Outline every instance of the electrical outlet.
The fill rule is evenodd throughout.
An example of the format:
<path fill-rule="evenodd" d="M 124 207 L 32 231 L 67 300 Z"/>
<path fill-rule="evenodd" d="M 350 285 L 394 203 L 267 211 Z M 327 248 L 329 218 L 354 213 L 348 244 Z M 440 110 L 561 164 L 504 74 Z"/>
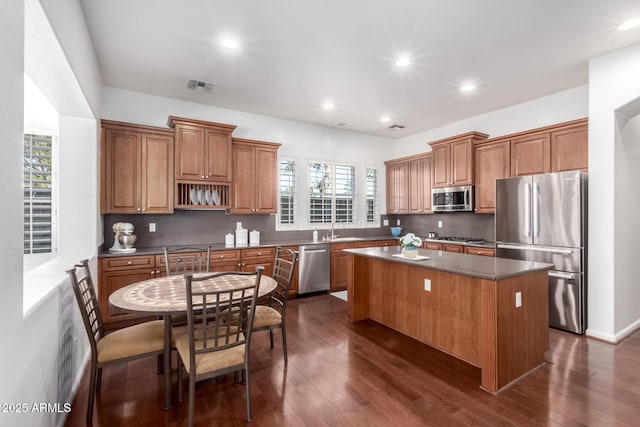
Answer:
<path fill-rule="evenodd" d="M 396 223 L 397 221 L 397 226 L 400 226 L 401 225 L 400 220 L 400 219 L 397 219 Z"/>
<path fill-rule="evenodd" d="M 431 283 L 430 279 L 426 278 L 424 280 L 424 290 L 427 291 L 431 291 Z"/>
<path fill-rule="evenodd" d="M 516 292 L 515 297 L 515 307 L 517 308 L 522 306 L 522 299 L 521 292 Z"/>
<path fill-rule="evenodd" d="M 438 220 L 438 228 L 442 228 L 443 227 L 443 223 L 442 220 Z"/>
<path fill-rule="evenodd" d="M 389 224 L 389 223 L 388 219 L 384 219 L 383 222 L 383 226 L 388 226 Z"/>
<path fill-rule="evenodd" d="M 149 223 L 149 232 L 156 232 L 156 224 L 154 223 Z"/>

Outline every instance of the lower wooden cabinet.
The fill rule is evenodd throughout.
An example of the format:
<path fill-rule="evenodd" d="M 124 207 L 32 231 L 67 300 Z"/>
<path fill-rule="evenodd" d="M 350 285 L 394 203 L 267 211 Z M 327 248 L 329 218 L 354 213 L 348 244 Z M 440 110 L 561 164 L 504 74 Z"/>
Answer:
<path fill-rule="evenodd" d="M 333 243 L 331 245 L 330 288 L 331 292 L 339 291 L 347 289 L 348 282 L 353 270 L 352 258 L 341 250 L 348 249 L 354 248 L 354 242 L 344 242 L 342 243 Z M 374 246 L 370 241 L 369 246 Z"/>
<path fill-rule="evenodd" d="M 106 258 L 101 258 L 98 267 L 99 272 L 98 285 L 98 296 L 100 307 L 105 329 L 114 329 L 152 319 L 153 317 L 127 313 L 111 308 L 108 302 L 109 295 L 119 289 L 136 282 L 151 279 L 160 274 L 156 268 L 155 257 L 153 254 L 148 256 L 133 256 Z"/>

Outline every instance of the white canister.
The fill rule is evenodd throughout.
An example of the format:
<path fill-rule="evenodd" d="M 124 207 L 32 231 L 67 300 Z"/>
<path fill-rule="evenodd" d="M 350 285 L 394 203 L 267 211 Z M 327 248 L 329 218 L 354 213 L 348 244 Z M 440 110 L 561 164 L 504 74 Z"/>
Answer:
<path fill-rule="evenodd" d="M 225 247 L 229 248 L 230 247 L 234 247 L 234 235 L 230 233 L 228 233 L 225 237 Z"/>
<path fill-rule="evenodd" d="M 246 229 L 236 229 L 235 233 L 236 247 L 247 247 L 248 245 L 248 230 Z"/>
<path fill-rule="evenodd" d="M 260 246 L 260 232 L 255 230 L 249 232 L 249 246 Z"/>

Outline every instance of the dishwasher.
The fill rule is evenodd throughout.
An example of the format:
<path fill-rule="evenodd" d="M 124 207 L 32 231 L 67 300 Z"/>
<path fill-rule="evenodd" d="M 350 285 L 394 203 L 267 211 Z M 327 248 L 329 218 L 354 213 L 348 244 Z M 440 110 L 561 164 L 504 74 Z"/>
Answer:
<path fill-rule="evenodd" d="M 329 290 L 330 286 L 330 249 L 328 244 L 315 244 L 309 245 L 299 246 L 298 283 L 298 294 L 303 294 Z"/>

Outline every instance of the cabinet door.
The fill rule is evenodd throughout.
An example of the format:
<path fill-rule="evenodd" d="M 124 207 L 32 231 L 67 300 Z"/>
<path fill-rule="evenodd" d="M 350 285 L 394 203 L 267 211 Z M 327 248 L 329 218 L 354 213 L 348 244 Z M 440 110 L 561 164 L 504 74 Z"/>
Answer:
<path fill-rule="evenodd" d="M 256 213 L 264 214 L 277 212 L 278 176 L 277 151 L 272 149 L 266 149 L 258 147 L 255 151 L 255 166 L 254 173 L 256 197 L 255 205 Z"/>
<path fill-rule="evenodd" d="M 234 145 L 233 150 L 233 209 L 234 213 L 242 214 L 247 213 L 253 213 L 255 208 L 254 167 L 254 150 L 250 147 L 238 145 Z"/>
<path fill-rule="evenodd" d="M 450 166 L 451 162 L 450 147 L 449 143 L 442 145 L 432 147 L 433 159 L 433 187 L 445 187 L 450 185 L 451 178 L 450 177 Z"/>
<path fill-rule="evenodd" d="M 142 138 L 141 149 L 142 153 L 141 168 L 141 183 L 142 201 L 141 199 L 142 212 L 150 214 L 155 213 L 173 213 L 173 154 L 174 156 L 173 138 L 165 136 L 151 135 L 142 134 Z"/>
<path fill-rule="evenodd" d="M 433 161 L 432 156 L 428 156 L 421 160 L 422 170 L 422 193 L 421 197 L 422 205 L 422 213 L 432 213 L 432 197 L 431 193 L 433 178 Z"/>
<path fill-rule="evenodd" d="M 175 179 L 201 180 L 205 178 L 203 158 L 205 157 L 204 146 L 204 129 L 200 127 L 180 125 L 176 125 L 175 130 L 176 139 L 175 144 Z"/>
<path fill-rule="evenodd" d="M 464 247 L 460 245 L 450 245 L 444 244 L 443 246 L 443 250 L 447 252 L 463 253 L 464 251 Z"/>
<path fill-rule="evenodd" d="M 408 177 L 408 165 L 406 161 L 401 163 L 395 163 L 387 166 L 387 213 L 408 213 L 408 185 L 407 181 Z"/>
<path fill-rule="evenodd" d="M 331 281 L 330 290 L 333 292 L 347 289 L 348 282 L 349 278 L 352 273 L 352 259 L 349 255 L 336 253 L 331 255 L 331 273 L 330 271 Z"/>
<path fill-rule="evenodd" d="M 577 170 L 588 171 L 588 125 L 577 127 L 551 133 L 551 172 L 557 172 L 573 170 Z"/>
<path fill-rule="evenodd" d="M 464 185 L 469 185 L 473 184 L 473 170 L 472 147 L 471 141 L 460 141 L 458 142 L 452 142 L 450 149 L 451 156 L 450 175 L 450 183 L 455 186 Z"/>
<path fill-rule="evenodd" d="M 475 148 L 475 211 L 478 213 L 495 213 L 495 183 L 496 179 L 505 178 L 510 176 L 510 145 L 509 141 L 506 141 Z"/>
<path fill-rule="evenodd" d="M 289 294 L 290 297 L 296 295 L 298 291 L 298 264 L 297 262 L 294 270 L 292 278 L 291 283 Z M 289 249 L 295 252 L 299 250 L 298 246 L 283 246 L 282 249 Z M 280 255 L 285 259 L 291 261 L 292 257 L 287 253 Z"/>
<path fill-rule="evenodd" d="M 121 288 L 139 281 L 147 280 L 155 277 L 155 272 L 153 268 L 150 269 L 120 270 L 114 271 L 103 271 L 100 276 L 99 292 L 100 294 L 100 306 L 101 312 L 106 329 L 122 326 L 126 324 L 135 323 L 140 321 L 147 320 L 149 316 L 127 313 L 111 308 L 108 303 L 108 297 L 115 291 Z"/>
<path fill-rule="evenodd" d="M 549 133 L 533 134 L 511 140 L 511 176 L 519 176 L 546 173 L 550 172 L 550 136 Z"/>
<path fill-rule="evenodd" d="M 138 213 L 141 209 L 140 201 L 141 183 L 140 170 L 141 148 L 140 142 L 141 136 L 139 132 L 111 129 L 107 129 L 106 134 L 105 160 L 106 170 L 105 189 L 106 197 L 105 213 Z"/>
<path fill-rule="evenodd" d="M 231 166 L 232 160 L 231 155 L 232 145 L 231 138 L 229 133 L 223 133 L 210 129 L 206 129 L 205 148 L 206 161 L 204 175 L 207 180 L 218 182 L 231 182 Z"/>
<path fill-rule="evenodd" d="M 423 168 L 422 161 L 419 159 L 408 162 L 408 207 L 408 214 L 423 213 Z"/>

